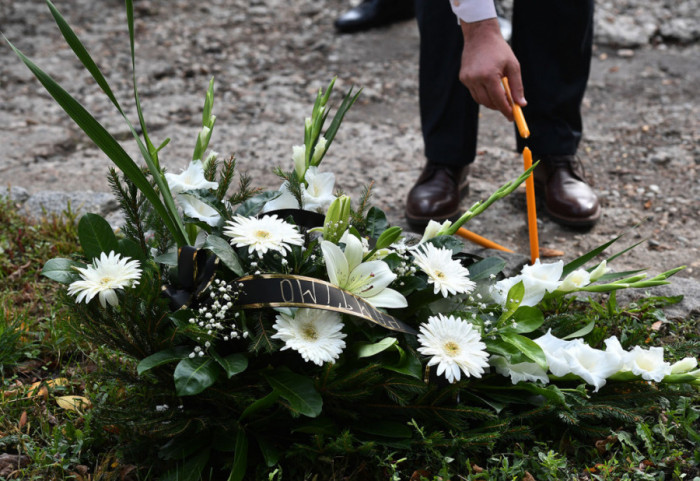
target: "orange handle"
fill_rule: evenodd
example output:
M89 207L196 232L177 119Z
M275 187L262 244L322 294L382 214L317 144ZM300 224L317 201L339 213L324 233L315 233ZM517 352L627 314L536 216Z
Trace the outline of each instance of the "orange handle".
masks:
M460 236L476 244L486 248L499 250L511 253L513 253L513 251L496 243L474 233L462 227L460 227L456 233Z
M508 100L512 107L514 120L518 129L519 133L522 138L527 138L530 136L530 132L525 120L521 107L513 101L513 100L507 77L502 77L502 83Z

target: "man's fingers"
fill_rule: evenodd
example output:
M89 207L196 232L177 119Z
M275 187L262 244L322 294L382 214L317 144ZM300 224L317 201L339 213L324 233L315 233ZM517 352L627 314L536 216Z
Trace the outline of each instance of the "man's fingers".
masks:
M513 112L509 101L500 81L500 77L489 82L488 91L492 108L501 112L508 120L513 121Z
M513 102L523 107L527 105L527 102L524 96L524 89L520 72L519 66L518 65L506 69L506 74L511 92Z

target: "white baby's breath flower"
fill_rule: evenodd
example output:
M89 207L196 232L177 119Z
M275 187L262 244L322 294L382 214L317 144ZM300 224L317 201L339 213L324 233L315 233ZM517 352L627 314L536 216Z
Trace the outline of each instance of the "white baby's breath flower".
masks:
M102 252L99 259L94 259L92 264L84 268L76 268L80 273L82 280L71 283L68 289L68 295L77 295L76 302L84 301L88 303L97 295L102 306L106 308L106 303L116 307L119 302L115 291L138 284L141 273L139 262L126 257L122 257L112 250L108 255Z
M568 292L576 291L590 284L591 280L591 276L586 270L582 269L577 269L569 274L561 283L558 288L559 291Z
M207 181L204 175L204 169L201 160L193 160L182 173L178 174L166 173L165 177L172 194L176 194L193 190L204 189L217 189L219 183Z
M413 253L414 261L428 277L428 283L433 284L435 295L440 291L443 297L448 297L448 295L468 293L474 289L475 283L469 279L469 270L463 266L459 260L453 259L451 250L444 248L438 248L429 243L424 245Z
M480 378L488 364L488 354L485 350L486 346L481 340L481 336L471 323L455 317L440 314L429 317L427 323L421 324L418 340L421 345L418 350L422 355L431 356L427 366L438 365L436 372L438 376L444 374L449 382L460 381L462 371L467 377L471 376Z
M189 217L200 220L211 226L217 226L221 219L221 216L219 212L208 204L194 196L189 194L181 194L177 196L178 201L182 207L184 213Z
M303 236L297 231L296 227L280 219L275 215L266 215L261 218L246 217L238 215L232 221L227 221L223 233L231 238L230 243L238 247L248 246L251 251L256 251L259 258L269 251L277 251L283 254L291 250L291 245L303 245Z
M343 339L347 336L342 331L343 326L340 315L334 312L318 309L307 309L303 308L296 311L295 315L289 315L281 313L276 316L276 321L273 327L277 332L270 337L284 341L285 345L281 350L292 349L298 352L305 361L314 363L321 366L326 362L333 362L338 359L346 345Z
M399 308L408 306L404 296L398 292L387 287L397 277L384 261L378 260L363 262L363 249L362 242L353 235L348 235L345 239L346 245L344 251L338 246L329 241L322 241L321 246L330 282L335 285L361 297L375 307Z

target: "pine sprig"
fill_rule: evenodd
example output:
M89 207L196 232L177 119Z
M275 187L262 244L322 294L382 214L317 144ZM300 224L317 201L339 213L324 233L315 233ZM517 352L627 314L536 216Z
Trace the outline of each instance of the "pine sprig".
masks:
M139 191L135 184L124 175L121 180L119 175L114 167L110 167L108 174L108 182L112 191L117 198L120 205L121 209L125 216L125 223L121 230L124 232L125 236L134 240L140 245L141 249L144 253L148 252L145 236L142 215L147 205L145 197L139 194Z
M236 163L235 157L232 155L221 163L222 167L219 176L219 185L216 193L216 197L219 202L223 200L234 178Z

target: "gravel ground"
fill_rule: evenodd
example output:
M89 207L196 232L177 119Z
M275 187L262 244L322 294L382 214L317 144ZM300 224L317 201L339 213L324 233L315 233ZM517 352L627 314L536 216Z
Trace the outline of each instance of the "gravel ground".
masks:
M185 166L191 156L207 84L213 75L216 85L214 112L218 118L211 146L225 156L235 154L240 166L263 188L277 188L280 180L271 173L274 166L291 167L291 146L303 142L303 118L309 114L316 91L337 74L336 105L342 92L352 85L363 87L362 95L345 122L323 165L336 173L338 187L356 196L369 181L375 181L373 203L386 211L392 222L403 226L403 200L424 163L417 102L418 32L413 21L354 35L337 35L332 20L351 4L340 0L211 0L204 2L177 0L136 0L137 79L150 133L156 144L170 136L171 142L161 154L161 162L174 172ZM584 106L585 130L580 154L603 202L603 218L592 230L583 232L564 228L548 220L540 205L539 235L543 248L562 251L567 261L622 233L627 233L615 251L642 240L641 245L616 263L617 269L648 268L652 274L680 265L689 266L676 277L700 280L699 221L700 108L696 86L700 85L700 22L695 1L599 1L596 19L596 40L591 79ZM0 184L36 194L47 191L106 193L108 160L76 128L11 51L2 44L0 58ZM0 31L69 90L123 143L126 150L136 158L137 150L125 125L64 43L44 3L37 0L0 0ZM130 61L123 2L119 0L55 0L57 6L97 60L120 101L134 120L130 89ZM517 175L522 161L514 149L512 126L497 113L482 111L479 155L472 171L472 187L465 208ZM524 190L520 190L468 224L467 228L519 252L528 253Z

